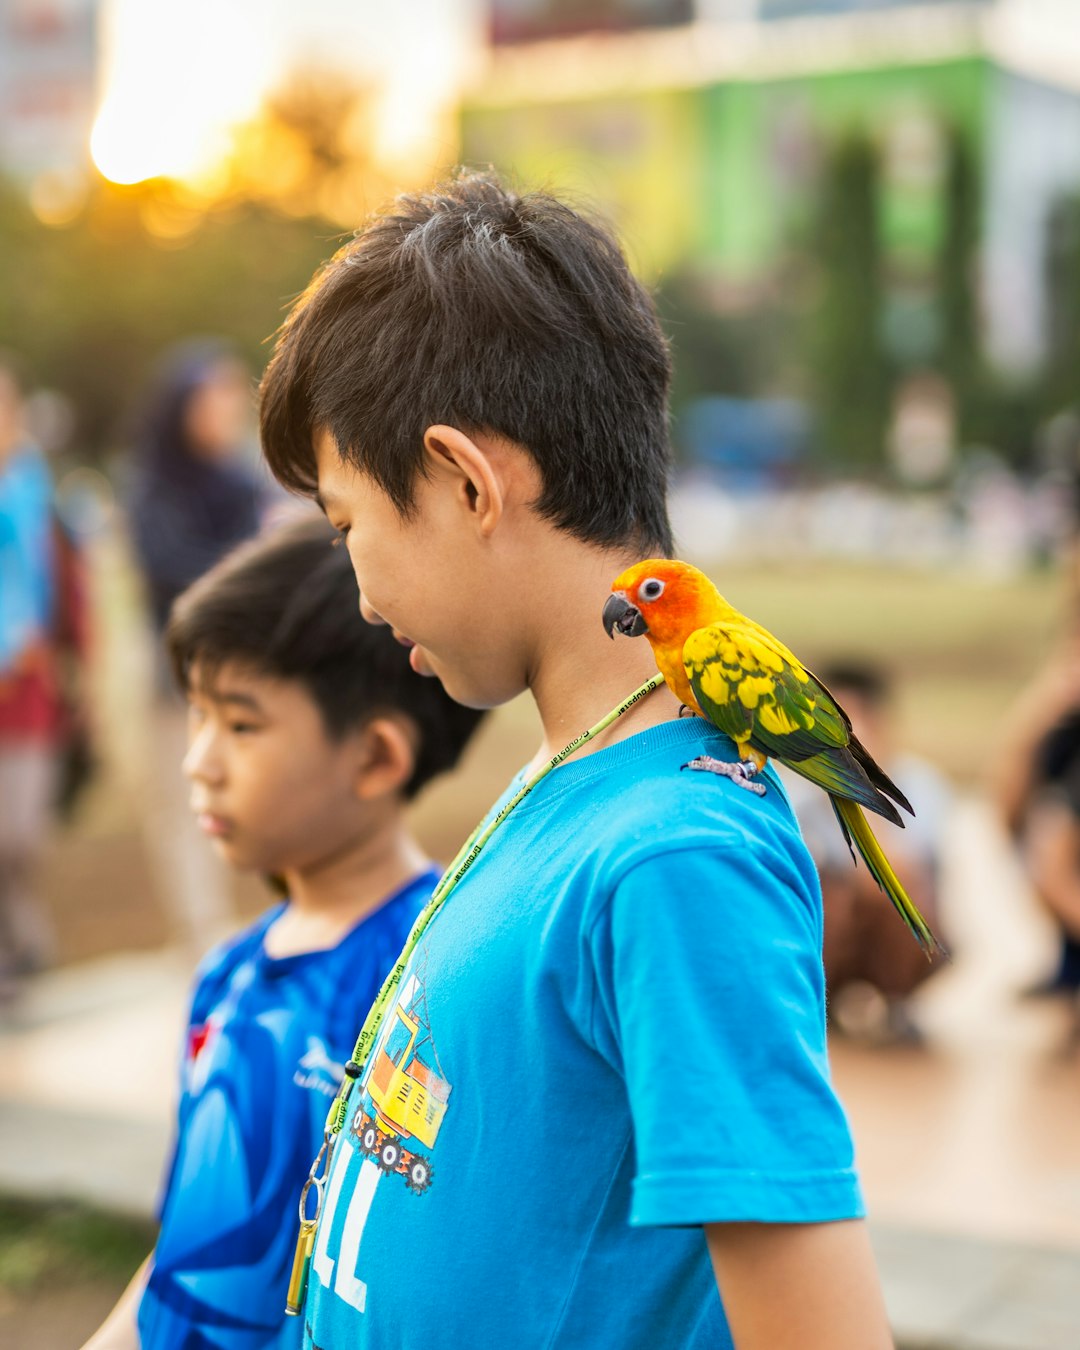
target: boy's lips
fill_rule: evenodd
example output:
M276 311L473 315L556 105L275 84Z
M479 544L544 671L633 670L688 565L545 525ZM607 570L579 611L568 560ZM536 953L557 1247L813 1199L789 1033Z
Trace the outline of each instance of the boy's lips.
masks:
M203 833L211 837L218 838L226 837L232 830L232 825L228 818L213 812L205 811L196 811L196 818L198 826Z
M417 673L423 676L430 676L435 674L426 651L414 640L392 628L392 634L395 640L409 651L409 665Z

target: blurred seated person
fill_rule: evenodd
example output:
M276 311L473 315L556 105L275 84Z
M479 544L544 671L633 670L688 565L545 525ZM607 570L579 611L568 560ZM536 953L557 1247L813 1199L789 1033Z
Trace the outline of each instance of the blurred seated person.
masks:
M1060 930L1059 949L1052 972L1028 993L1075 995L1080 991L1080 640L1075 639L1035 677L1016 703L1008 721L996 777L996 799L1003 822L1016 843L1036 894Z
M841 1030L879 1040L919 1040L919 1034L906 1006L906 998L938 968L921 950L864 865L856 865L840 831L827 795L796 775L785 774L785 781L808 847L818 868L823 894L824 928L823 957L831 1023ZM904 812L904 829L868 812L872 828L909 895L934 930L941 932L938 897L940 866L951 794L943 775L928 761L896 747L892 687L884 671L869 662L836 663L816 672L849 716L856 735L907 796L916 812L914 819Z

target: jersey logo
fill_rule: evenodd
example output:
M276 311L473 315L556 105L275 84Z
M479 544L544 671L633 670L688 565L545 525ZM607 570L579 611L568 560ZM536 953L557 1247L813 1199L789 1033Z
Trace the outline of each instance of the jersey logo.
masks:
M211 1033L211 1024L207 1022L197 1026L189 1027L188 1037L187 1058L189 1063L193 1063L198 1057L206 1045Z
M221 1023L214 1015L202 1024L189 1026L188 1032L185 1071L187 1090L193 1094L201 1091L207 1080L214 1057L213 1050L221 1032Z
M324 1042L319 1037L307 1036L307 1050L298 1062L293 1081L298 1087L319 1091L331 1098L335 1097L344 1072L344 1064L332 1059Z

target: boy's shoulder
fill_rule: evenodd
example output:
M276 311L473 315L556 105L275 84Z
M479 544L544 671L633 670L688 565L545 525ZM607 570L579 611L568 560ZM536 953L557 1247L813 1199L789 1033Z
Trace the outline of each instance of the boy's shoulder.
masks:
M267 930L285 909L286 901L281 901L269 907L253 921L238 931L219 941L202 957L196 968L193 981L197 998L201 993L220 987L244 964L255 959L262 950Z
M590 930L622 898L678 888L708 896L749 887L769 889L778 927L803 933L818 942L820 891L815 868L778 775L770 764L757 778L765 793L758 795L717 774L685 767L701 755L734 763L739 758L733 741L696 716L660 724L579 760L572 759L550 775L532 801L522 802L522 816L510 834L497 877L491 873L492 895L525 868L536 878L539 910L555 909L582 931ZM722 911L712 906L710 922Z
M699 848L803 851L799 830L784 787L770 765L757 779L763 793L746 789L721 774L691 766L702 757L731 763L739 760L734 742L700 717L687 717L650 728L578 762L577 780L568 775L562 792L553 795L553 808L566 791L567 817L575 816L579 829L582 812L588 812L590 835L599 850L613 853L626 868L657 853Z
M566 861L555 865L563 876L552 878L559 905L570 900L568 911L580 931L603 940L615 924L623 938L636 931L649 943L657 929L657 897L663 896L664 923L707 944L722 929L725 950L750 952L764 960L772 950L800 951L813 969L820 960L821 898L816 869L779 776L771 763L753 779L765 791L757 794L720 773L687 767L700 756L735 764L740 759L733 741L701 718L687 717L618 742L610 769L592 784L593 800L567 801L565 840L550 841Z

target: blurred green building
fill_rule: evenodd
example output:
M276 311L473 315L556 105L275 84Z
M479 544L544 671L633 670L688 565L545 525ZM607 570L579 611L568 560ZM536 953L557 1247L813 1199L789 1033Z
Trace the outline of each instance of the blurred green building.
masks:
M813 0L592 0L572 5L553 0L493 0L489 65L461 111L465 161L492 164L521 183L568 189L614 218L641 271L664 286L690 287L701 307L718 316L787 315L787 336L831 304L821 289L839 284L831 312L855 326L824 359L847 366L869 342L877 354L877 434L882 437L897 383L916 372L938 371L957 387L958 403L972 405L985 393L986 369L1010 381L1030 379L1054 359L1053 336L1070 323L1052 265L1064 207L1080 189L1080 7L1057 0ZM766 360L739 393L791 387L783 368ZM792 348L791 367L813 368L816 355Z

